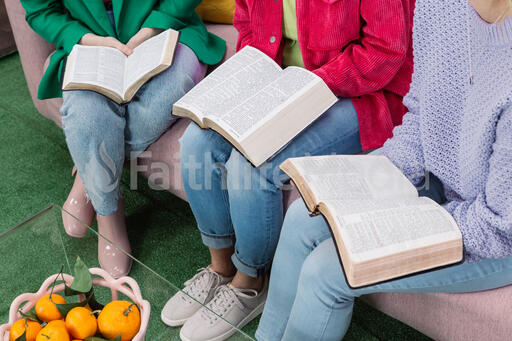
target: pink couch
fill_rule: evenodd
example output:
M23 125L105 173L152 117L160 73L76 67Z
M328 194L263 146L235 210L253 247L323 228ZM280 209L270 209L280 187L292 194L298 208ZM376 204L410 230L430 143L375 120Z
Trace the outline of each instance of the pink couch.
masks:
M455 341L459 340L498 341L512 340L512 285L501 289L471 294L376 294L363 297L370 305L407 324L436 340ZM36 98L37 88L47 61L54 48L31 30L24 20L24 11L18 0L5 0L8 13L20 56L27 83L34 103L39 112L61 126L59 109L62 100L56 99L41 101ZM150 168L160 162L165 164L169 171L168 191L186 200L179 170L179 140L189 122L185 120L181 120L157 141L150 146L148 150L152 155L137 162L141 165L148 165L148 170L143 174L148 177L162 172L161 167ZM228 43L227 57L235 52L236 32L231 25L207 25L210 31L224 38ZM286 207L298 196L296 191L285 193Z
M4 0L0 0L0 56L12 51L16 48L14 40L9 22L7 18L7 14L6 9L4 4Z

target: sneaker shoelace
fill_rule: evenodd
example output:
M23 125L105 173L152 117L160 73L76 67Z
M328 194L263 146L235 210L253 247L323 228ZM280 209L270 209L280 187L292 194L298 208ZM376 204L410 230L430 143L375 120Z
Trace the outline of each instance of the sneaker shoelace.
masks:
M188 295L181 295L182 299L188 303L192 303L193 301L190 296L199 301L204 295L207 295L211 287L216 285L221 282L220 275L215 272L211 271L207 268L202 268L197 270L199 272L193 277L184 283L185 287L182 291Z
M240 309L244 309L244 305L240 301L239 297L249 298L257 296L258 294L257 290L247 289L242 289L231 287L227 285L223 285L217 288L213 299L208 303L206 307L201 309L201 314L204 319L212 325L216 321L224 316L230 309L234 305L238 306Z

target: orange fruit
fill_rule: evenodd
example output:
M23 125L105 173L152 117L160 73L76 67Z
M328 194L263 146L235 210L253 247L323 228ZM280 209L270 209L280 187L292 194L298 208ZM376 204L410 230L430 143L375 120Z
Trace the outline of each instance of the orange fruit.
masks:
M97 321L95 316L91 312L91 311L84 307L76 307L69 311L66 317L65 321L66 327L70 335L75 338L80 339L85 339L91 337L95 335L97 331Z
M58 310L56 304L65 304L66 300L61 296L56 294L52 294L50 299L50 295L47 295L38 300L35 307L36 314L41 321L48 322L55 320L59 320L63 318L63 317Z
M14 323L10 329L9 336L9 341L14 341L25 333L25 328L27 329L26 338L27 341L35 341L38 333L42 328L40 324L36 322L29 320L24 319L20 319Z
M66 329L66 325L64 321L60 320L55 320L50 322L43 328L39 332L36 337L36 341L70 341L70 337L68 332Z
M139 331L141 322L140 312L137 306L130 302L117 300L119 301L113 301L106 305L100 313L97 320L100 333L106 338L111 339L115 338L121 335L121 341L127 341L132 339Z

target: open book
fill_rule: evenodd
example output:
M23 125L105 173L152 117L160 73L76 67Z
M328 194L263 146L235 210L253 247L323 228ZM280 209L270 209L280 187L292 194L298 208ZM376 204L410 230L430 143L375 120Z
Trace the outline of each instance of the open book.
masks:
M62 88L64 90L91 90L103 94L119 104L129 102L141 86L151 78L169 67L172 63L180 32L169 29L147 40L134 49L133 53L128 57L116 48L100 46L85 46L76 44L67 59Z
M257 49L247 46L224 63L209 75L177 102L173 105L173 114L191 119L201 127L213 129L219 133L244 155L254 166L258 167L276 153L336 102L337 98L330 90L320 77L302 68L290 67L283 69L269 57Z
M384 156L372 155L339 155L288 159L280 165L281 169L290 176L298 188L308 208L313 214L320 213L325 217L332 232L341 262L348 284L352 287L360 287L459 262L463 259L462 235L453 218L446 210L429 198L419 197L417 190L393 163Z

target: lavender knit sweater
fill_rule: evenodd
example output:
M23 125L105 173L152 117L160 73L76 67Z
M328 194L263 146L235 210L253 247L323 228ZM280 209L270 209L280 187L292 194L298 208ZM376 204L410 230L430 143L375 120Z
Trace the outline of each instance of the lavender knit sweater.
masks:
M484 258L512 257L512 17L507 18L503 23L491 25L482 20L466 0L417 0L414 24L414 54L415 70L410 92L403 101L410 111L404 118L403 124L394 130L394 137L385 143L382 153L390 158L414 184L419 184L427 170L432 172L443 182L448 202L444 207L452 214L463 234L466 261L474 261Z

